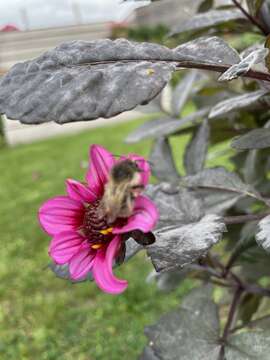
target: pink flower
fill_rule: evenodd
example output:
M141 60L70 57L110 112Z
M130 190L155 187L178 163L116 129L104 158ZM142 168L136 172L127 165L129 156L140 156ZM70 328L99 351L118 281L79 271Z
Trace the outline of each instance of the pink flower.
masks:
M127 286L127 281L116 278L112 270L115 260L124 247L125 234L138 230L144 233L150 232L154 227L158 218L158 212L152 201L143 195L137 194L134 198L134 204L131 214L126 218L117 218L112 224L108 224L106 216L100 217L100 206L108 180L114 165L129 159L137 165L140 177L138 186L145 186L148 182L150 174L149 164L142 157L132 154L116 160L110 152L98 145L92 145L90 149L90 167L86 175L87 184L83 184L77 181L68 179L66 183L67 196L58 196L45 202L39 210L39 220L42 227L52 238L49 248L49 254L57 265L68 264L70 275L73 280L79 280L83 278L91 271L95 281L101 290L108 293L115 294L123 292Z

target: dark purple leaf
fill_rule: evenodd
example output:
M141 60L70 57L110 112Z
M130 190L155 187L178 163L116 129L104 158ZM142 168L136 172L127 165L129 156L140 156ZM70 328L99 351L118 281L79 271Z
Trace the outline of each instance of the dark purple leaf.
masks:
M197 111L180 119L170 118L169 117L152 120L146 122L134 131L129 134L125 140L128 143L132 143L140 141L144 139L151 138L157 138L167 136L173 134L189 123L197 124L201 118L208 114L210 108L204 108Z
M266 104L265 102L268 97L267 95L268 90L259 90L249 93L245 93L245 94L227 99L215 105L210 112L209 117L211 119L222 117L226 116L232 112L235 111L250 109L254 110L258 108L265 108Z
M262 64L264 67L265 58L268 53L268 49L264 48L261 48L254 51L244 58L237 64L235 64L226 71L220 76L218 80L221 81L230 81L242 75L247 73L250 69L253 69L254 65L257 64ZM264 69L266 73L268 72L266 66L265 69Z
M231 146L234 148L241 150L260 149L262 149L270 147L270 129L268 128L258 128L252 130L247 133L232 140Z
M167 271L183 267L190 264L206 254L210 248L222 238L222 234L226 229L224 224L219 216L213 215L205 215L201 220L184 225L177 225L165 227L159 230L155 231L156 241L153 245L147 247L147 252L154 266L157 271Z
M240 10L236 9L232 9L228 10L212 10L194 15L193 17L172 28L170 35L174 35L179 34L186 32L195 32L199 30L205 29L219 25L234 20L246 20L246 18Z
M141 104L145 104L158 95L170 79L176 66L203 67L224 72L224 68L239 62L239 55L221 39L214 37L209 38L200 38L172 49L156 44L131 42L125 39L88 41L73 41L62 44L35 59L14 65L11 69L0 81L0 114L6 114L9 119L17 119L24 123L33 124L54 121L61 124L74 121L92 120L101 117L108 118Z
M200 126L195 132L191 140L187 146L185 152L184 158L184 162L187 174L190 175L195 174L203 169L207 153L209 139L210 131L209 125L207 120L204 120Z
M149 162L151 166L152 174L156 177L161 181L176 181L179 179L179 175L176 169L170 145L168 139L161 137L156 140L153 145L149 158Z

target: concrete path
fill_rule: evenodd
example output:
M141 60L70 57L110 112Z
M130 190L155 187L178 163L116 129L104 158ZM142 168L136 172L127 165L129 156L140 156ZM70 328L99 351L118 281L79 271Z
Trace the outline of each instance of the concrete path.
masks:
M70 123L62 125L59 125L55 123L47 123L39 125L22 125L19 121L9 120L4 117L4 130L6 141L8 145L13 146L20 144L29 143L52 137L78 133L89 129L107 126L112 124L121 123L133 120L140 117L144 115L140 112L134 110L127 112L123 113L115 117L108 119L99 119L91 121L83 122Z

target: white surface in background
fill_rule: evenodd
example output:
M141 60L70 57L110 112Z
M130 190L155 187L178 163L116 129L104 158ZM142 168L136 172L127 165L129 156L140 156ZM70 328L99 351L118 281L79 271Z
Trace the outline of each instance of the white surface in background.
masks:
M135 2L124 2L121 0L7 0L0 0L0 27L9 24L17 25L21 30L30 29L45 28L58 26L75 25L79 23L83 24L87 24L91 22L110 21L121 21L125 19L135 7L146 5L150 1L140 1L135 4Z
M142 116L143 114L135 110L131 111L125 112L119 115L109 119L99 119L91 121L80 122L70 123L62 125L50 122L39 125L25 125L20 123L19 121L9 120L4 117L4 128L5 138L8 145L13 146L20 144L29 143L53 137L60 136L77 133L94 128L102 127L115 124L129 121L134 120Z

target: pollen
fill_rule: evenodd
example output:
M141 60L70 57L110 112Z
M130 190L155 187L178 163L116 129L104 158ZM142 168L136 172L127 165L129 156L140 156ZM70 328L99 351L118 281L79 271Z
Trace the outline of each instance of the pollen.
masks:
M104 235L108 235L108 234L112 233L113 229L113 227L109 227L109 228L101 230L99 232Z
M95 250L99 249L103 246L102 245L100 242L99 244L95 244L91 245L91 248Z
M148 69L147 70L147 75L153 75L155 72L155 70L151 68L150 68Z

